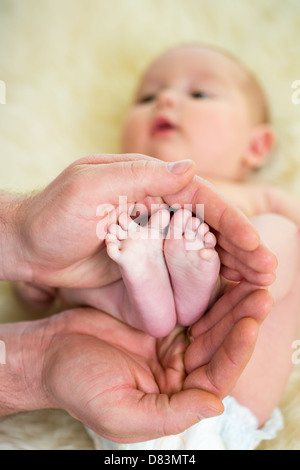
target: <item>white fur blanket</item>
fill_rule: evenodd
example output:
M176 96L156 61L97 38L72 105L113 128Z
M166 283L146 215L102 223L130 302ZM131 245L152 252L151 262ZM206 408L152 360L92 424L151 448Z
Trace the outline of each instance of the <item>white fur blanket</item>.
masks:
M0 188L10 191L24 192L41 188L49 182L68 164L78 158L93 153L118 153L118 136L124 114L139 75L144 67L160 52L170 46L184 42L204 42L219 45L234 53L256 72L266 90L273 108L273 119L278 135L277 147L270 162L258 178L278 184L300 197L300 103L300 95L291 85L300 79L300 1L295 0L106 0L0 0ZM93 449L93 445L82 425L63 412L49 410L17 415L0 420L0 449ZM300 449L300 365L295 368L281 402L286 424L284 429L275 440L263 443L259 449ZM14 298L9 283L1 283L0 288L0 321L5 322L33 319L32 313L23 309Z

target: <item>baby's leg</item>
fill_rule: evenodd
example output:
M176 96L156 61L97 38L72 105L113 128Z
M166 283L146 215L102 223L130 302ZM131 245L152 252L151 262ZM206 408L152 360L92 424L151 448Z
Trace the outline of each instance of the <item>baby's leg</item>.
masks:
M248 406L257 417L260 427L267 420L274 408L278 405L292 369L292 343L297 338L300 307L300 238L298 228L290 221L278 215L272 214L264 214L251 219L254 225L260 234L263 242L277 257L278 261L277 276L276 280L269 290L274 298L274 307L262 325L254 353L250 361L232 393L235 398L243 405Z
M123 318L127 323L156 337L163 337L172 331L176 324L176 315L173 294L165 261L163 251L164 232L169 223L170 217L168 210L160 210L151 217L148 224L140 228L125 212L119 215L119 225L110 226L106 241L108 254L119 266L127 292L128 300L124 311Z
M174 215L170 224L168 236L165 242L164 251L173 289L178 323L184 326L192 325L205 312L219 287L219 274L220 264L219 257L215 249L216 240L213 234L209 231L209 227L198 219L192 216L192 212L185 210L178 210Z
M122 281L118 281L110 285L96 289L66 290L61 291L62 298L69 306L88 305L106 312L124 321L134 327L142 330L156 337L162 337L171 332L176 323L176 315L173 294L165 261L163 251L164 232L169 223L170 218L168 210L161 210L152 216L147 226L140 227L125 213L121 213L117 224L110 225L106 240L108 254L118 265L122 275Z

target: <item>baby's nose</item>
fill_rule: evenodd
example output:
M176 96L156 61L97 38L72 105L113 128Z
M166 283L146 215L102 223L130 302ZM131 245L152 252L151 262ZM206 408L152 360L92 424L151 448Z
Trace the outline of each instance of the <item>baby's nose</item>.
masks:
M176 91L169 88L164 89L159 92L156 103L158 108L167 107L175 107L179 102L179 97L177 92Z

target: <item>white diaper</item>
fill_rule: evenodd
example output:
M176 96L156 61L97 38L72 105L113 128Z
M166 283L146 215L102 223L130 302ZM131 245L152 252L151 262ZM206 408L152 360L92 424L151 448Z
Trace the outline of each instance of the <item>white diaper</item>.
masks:
M283 428L283 419L280 410L276 408L269 419L261 429L258 429L258 423L256 418L249 409L240 405L234 398L229 396L223 402L225 410L221 416L204 420L191 427L184 432L180 434L137 443L125 444L120 444L104 439L90 430L88 431L94 442L96 449L101 450L254 450L261 441L275 438L279 430Z

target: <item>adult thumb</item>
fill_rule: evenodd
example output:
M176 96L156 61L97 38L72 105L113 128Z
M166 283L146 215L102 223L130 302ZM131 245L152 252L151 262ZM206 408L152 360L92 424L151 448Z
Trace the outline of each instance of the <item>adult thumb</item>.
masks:
M223 405L220 399L205 391L193 389L178 392L169 397L164 394L150 394L144 393L138 390L132 390L125 400L125 406L120 405L120 400L114 409L110 408L110 422L111 426L115 423L117 431L111 434L111 428L105 437L111 440L128 443L145 441L171 435L179 434L203 419L221 415L224 410Z
M88 177L88 182L87 189L93 197L95 204L119 204L119 197L126 196L128 202L134 202L143 200L148 196L154 197L158 196L162 197L169 194L175 194L185 187L194 177L196 169L194 162L191 160L184 160L176 162L167 163L147 156L132 154L134 155L100 155L92 159L83 159L77 164L85 167Z

